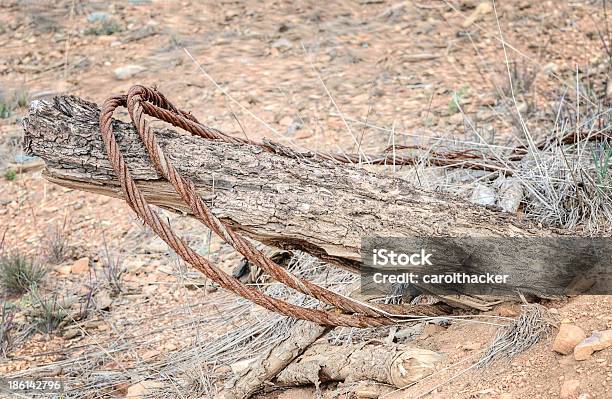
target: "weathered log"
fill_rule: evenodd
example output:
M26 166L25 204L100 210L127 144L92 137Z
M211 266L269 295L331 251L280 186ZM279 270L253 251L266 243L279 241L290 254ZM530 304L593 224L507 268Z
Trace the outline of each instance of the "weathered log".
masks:
M443 356L430 350L408 347L396 344L384 345L372 343L357 345L332 346L327 344L316 344L307 349L305 353L281 372L274 381L278 384L284 386L315 384L332 381L354 382L364 380L371 380L401 388L416 382L433 373L437 362L441 360Z
M331 263L356 271L364 270L360 261L361 239L366 236L391 237L554 237L561 234L553 229L538 227L519 216L472 204L453 195L416 188L404 180L365 170L357 166L292 158L268 152L257 146L211 141L163 128L156 133L161 147L173 161L179 172L193 180L203 200L210 206L213 213L242 233L265 244L285 249L303 250ZM109 163L99 130L99 110L96 105L72 96L62 96L52 99L33 102L24 121L26 151L44 158L46 164L45 177L52 182L71 188L117 197L123 195ZM189 210L168 182L162 179L154 169L137 134L131 124L115 120L113 127L120 148L135 180L150 202L165 208L189 214ZM555 265L542 264L534 266L530 259L512 259L518 248L496 249L503 252L500 257L513 260L510 273L521 277L520 285L506 287L511 291L529 286L532 280L544 281L555 287L555 276L568 274ZM480 262L470 265L471 273L499 272L500 267L488 248L480 257ZM535 243L530 252L550 252L548 243ZM547 288L537 284L534 295Z
M243 399L248 398L281 372L295 359L299 356L312 344L329 331L329 328L301 320L299 320L291 329L287 338L275 345L252 361L248 365L236 378L226 383L223 391L218 395L218 399Z

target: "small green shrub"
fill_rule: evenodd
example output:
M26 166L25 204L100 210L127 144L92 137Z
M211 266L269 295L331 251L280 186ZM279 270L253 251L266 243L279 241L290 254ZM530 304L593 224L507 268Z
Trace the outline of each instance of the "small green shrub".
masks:
M0 99L0 119L6 119L10 117L12 113L12 108L9 104L5 102Z
M15 328L15 324L13 323L14 313L13 309L11 309L8 302L4 301L2 304L2 308L0 316L0 355L6 357L7 354L13 342L13 338L12 333Z
M99 23L92 27L86 29L84 33L87 35L102 36L113 35L113 34L121 32L122 30L121 26L117 22L111 21L106 20Z
M58 223L48 230L44 245L48 261L54 264L58 264L62 262L66 259L69 248L68 240L69 236L69 232L67 227L70 222L66 218L61 225Z
M594 161L597 178L599 184L603 185L607 184L610 177L610 168L612 165L612 145L606 143L602 143L599 148L595 148L592 152L593 161Z
M22 86L15 92L15 101L16 105L20 108L24 108L28 106L29 100L29 95L28 91L26 87Z
M123 284L122 277L125 270L123 266L123 262L120 256L112 257L105 241L104 246L104 252L102 262L104 276L109 287L111 295L116 296L120 294L123 290Z
M44 333L48 333L56 330L67 316L66 312L59 303L57 294L53 294L47 297L43 297L39 295L38 291L35 287L30 293L33 311L31 312L32 320L38 329Z
M17 176L17 172L14 170L7 170L4 176L6 180L13 181L15 180Z
M8 255L0 257L0 284L9 291L21 294L28 292L31 288L41 282L46 273L46 269L41 265L32 261L26 257L20 254Z
M459 112L462 99L467 93L469 88L468 86L463 86L456 92L454 92L452 97L449 103L449 111L451 115L456 113Z

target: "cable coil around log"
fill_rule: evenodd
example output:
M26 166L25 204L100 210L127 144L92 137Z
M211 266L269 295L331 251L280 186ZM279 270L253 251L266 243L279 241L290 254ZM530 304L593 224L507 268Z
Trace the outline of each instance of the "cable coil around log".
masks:
M100 114L100 130L111 165L120 182L127 203L142 220L185 261L222 287L271 311L328 326L373 327L395 324L401 319L441 315L440 310L431 307L416 305L407 307L394 305L372 305L359 302L319 286L289 273L215 216L197 193L194 182L179 173L159 145L143 113L206 139L231 143L257 145L270 152L278 153L278 146L267 142L263 144L240 138L236 138L202 124L192 115L175 107L158 90L136 85L129 90L127 95L115 95L106 100ZM151 207L137 186L118 147L112 128L112 115L119 106L127 108L131 119L158 173L170 182L176 191L190 208L197 219L204 224L249 261L266 272L274 279L299 292L310 296L334 308L328 310L305 308L269 296L255 288L244 284L232 276L226 273L197 253L165 223ZM286 156L292 156L292 151L284 151Z

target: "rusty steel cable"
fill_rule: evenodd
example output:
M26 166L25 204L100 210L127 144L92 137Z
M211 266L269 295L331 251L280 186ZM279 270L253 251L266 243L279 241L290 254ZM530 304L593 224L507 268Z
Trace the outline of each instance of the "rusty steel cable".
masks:
M370 327L396 324L399 317L436 316L442 314L438 308L418 305L407 307L395 305L369 305L351 299L290 274L216 217L212 213L197 193L195 185L190 179L181 176L157 143L144 114L154 117L206 139L234 143L245 143L258 145L269 151L277 153L281 147L268 143L257 143L239 138L235 138L201 124L190 114L175 107L158 91L138 85L132 87L126 95L113 96L104 103L100 116L100 129L110 162L121 184L126 201L138 216L186 262L190 264L222 287L269 310L324 325L337 326ZM224 272L194 251L153 211L133 180L115 139L112 128L112 116L115 109L120 106L126 107L134 125L157 171L168 180L192 211L194 216L218 235L251 262L267 272L270 276L285 285L335 308L330 310L304 308L269 296L255 288L246 285ZM293 154L291 149L285 148L280 151Z

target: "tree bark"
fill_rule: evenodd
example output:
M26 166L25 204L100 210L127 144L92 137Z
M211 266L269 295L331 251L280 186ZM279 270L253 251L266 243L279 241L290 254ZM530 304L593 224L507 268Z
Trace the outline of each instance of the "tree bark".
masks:
M538 227L516 215L472 204L453 195L416 188L404 180L365 170L359 166L292 158L268 152L257 146L210 141L164 128L156 133L161 147L173 161L179 172L194 181L199 193L215 215L231 225L238 231L265 244L285 249L303 250L331 263L356 271L362 268L360 260L361 239L365 236L392 237L552 237L560 235L556 230ZM72 96L62 96L52 99L33 102L24 123L26 151L44 159L46 163L45 177L50 181L66 187L117 197L123 194L107 158L98 125L99 110L96 105ZM171 187L153 168L136 132L131 124L115 120L113 127L120 148L138 185L151 203L169 209L189 214L189 209ZM517 259L515 272L532 275L534 268L524 259ZM555 274L549 274L546 264L538 274L552 281ZM487 266L478 266L471 271L487 271ZM491 263L494 270L495 257L489 256ZM508 247L507 252L511 255L515 249Z

